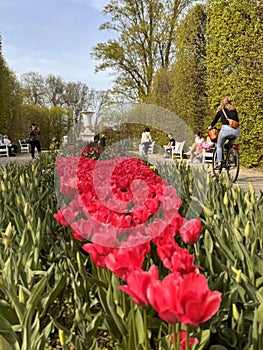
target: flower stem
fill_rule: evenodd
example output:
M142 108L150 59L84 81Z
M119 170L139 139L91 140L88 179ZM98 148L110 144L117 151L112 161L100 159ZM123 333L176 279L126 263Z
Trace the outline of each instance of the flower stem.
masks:
M174 338L173 346L173 350L177 350L178 349L177 344L177 328L178 328L177 324L173 324L172 327Z
M149 345L148 336L147 321L147 314L145 306L143 309L144 324L145 340L145 346L146 350L150 350Z
M175 331L177 327L177 333L178 335L176 339L176 333L175 336L175 340L177 340L176 343L176 347L177 345L176 349L180 350L181 333L181 332L181 323L180 323L176 324L176 326Z
M186 337L185 350L189 350L189 328L187 325L186 330Z
M132 317L133 334L134 342L134 346L137 347L137 343L135 331L136 327L135 322L135 311L134 304L132 298L130 298L131 305Z

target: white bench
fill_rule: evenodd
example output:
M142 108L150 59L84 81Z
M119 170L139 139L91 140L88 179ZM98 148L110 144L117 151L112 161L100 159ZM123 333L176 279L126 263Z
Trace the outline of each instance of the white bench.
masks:
M152 141L152 142L148 149L148 154L153 154L154 150L155 141ZM141 144L139 144L139 154L142 155L143 155L143 145Z
M21 153L30 153L30 145L27 143L21 142L21 140L18 140L19 142Z
M150 145L148 150L148 154L153 154L154 153L154 149L155 141L152 141L151 145Z
M4 156L8 157L9 156L9 152L8 147L7 145L0 145L0 156Z
M207 150L203 149L202 156L202 163L212 163L213 159L213 154L214 148L211 148L213 149Z
M185 141L180 142L176 141L175 146L172 146L171 149L172 149L171 154L172 158L178 158L183 159L183 150L185 143Z

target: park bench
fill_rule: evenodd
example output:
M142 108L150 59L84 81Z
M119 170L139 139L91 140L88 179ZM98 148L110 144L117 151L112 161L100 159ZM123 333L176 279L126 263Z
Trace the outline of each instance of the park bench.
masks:
M203 149L202 156L202 161L203 165L205 163L212 163L213 159L213 154L214 148L212 148L208 150Z
M19 142L21 153L30 153L30 144L28 144L28 143L24 141L18 140Z
M154 153L154 149L155 141L152 141L152 142L148 149L148 154L152 154ZM142 155L143 153L143 145L141 144L139 144L139 154Z
M183 151L185 143L185 141L180 142L176 141L175 146L172 146L171 149L171 154L172 158L178 158L183 159Z
M8 157L9 156L9 152L8 147L7 145L0 145L0 156L4 156Z

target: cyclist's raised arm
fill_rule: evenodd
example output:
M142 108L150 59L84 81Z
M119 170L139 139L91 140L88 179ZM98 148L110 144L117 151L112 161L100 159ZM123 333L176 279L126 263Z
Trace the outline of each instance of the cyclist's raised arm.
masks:
M220 118L221 113L220 112L219 110L216 114L215 118L214 119L211 123L210 127L208 128L214 127Z

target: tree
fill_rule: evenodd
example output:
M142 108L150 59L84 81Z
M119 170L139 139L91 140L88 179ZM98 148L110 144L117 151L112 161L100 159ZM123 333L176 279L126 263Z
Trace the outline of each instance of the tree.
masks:
M237 0L228 1L224 0L208 0L208 16L207 37L208 41L207 52L208 82L208 95L212 106L215 107L222 97L227 94L231 95L238 110L241 123L241 134L239 141L241 148L241 160L244 165L249 166L263 165L262 133L263 123L263 5L261 1L255 0L245 0L241 2Z
M96 71L107 69L109 68L116 73L116 77L113 92L118 93L129 99L139 99L143 101L150 93L155 72L162 68L167 68L173 60L175 48L175 30L178 23L178 18L186 8L193 0L141 0L137 1L127 0L112 0L104 7L104 14L111 16L111 21L107 22L100 26L100 30L109 30L114 31L118 34L118 38L108 40L107 42L97 44L94 48L92 55L103 62L96 67Z
M22 98L22 94L21 87L15 75L8 67L2 54L1 36L0 38L0 131L2 134L6 134L15 142L20 135L19 133L22 124L20 119L21 113Z
M21 76L20 81L23 88L24 100L25 103L31 104L35 104L44 105L45 103L46 90L45 85L45 79L39 73L31 71L32 72L25 73Z

